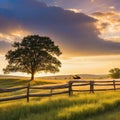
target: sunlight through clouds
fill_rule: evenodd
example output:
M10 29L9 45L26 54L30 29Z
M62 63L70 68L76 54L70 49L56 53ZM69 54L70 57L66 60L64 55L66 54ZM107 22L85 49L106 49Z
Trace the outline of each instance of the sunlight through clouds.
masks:
M98 20L95 24L97 28L100 32L100 35L99 36L105 40L116 42L120 42L120 38L119 40L120 36L120 12L111 11L109 12L97 12L93 13L93 17Z
M71 11L72 11L76 13L79 13L83 10L78 9L70 8L72 9L67 9Z
M0 3L0 73L2 73L2 68L6 65L5 56L6 52L11 49L11 44L15 41L19 41L25 36L32 34L38 34L41 36L48 36L59 45L64 57L65 58L61 58L62 66L61 70L59 74L68 74L87 73L96 74L107 73L110 68L115 67L120 67L120 55L119 57L120 51L120 0L15 0L14 2L11 0L2 0Z
M12 43L13 42L17 40L20 40L25 36L31 33L22 29L15 29L17 30L13 30L9 31L9 33L0 32L0 40L4 40L4 41ZM11 27L11 29L12 29L12 28Z

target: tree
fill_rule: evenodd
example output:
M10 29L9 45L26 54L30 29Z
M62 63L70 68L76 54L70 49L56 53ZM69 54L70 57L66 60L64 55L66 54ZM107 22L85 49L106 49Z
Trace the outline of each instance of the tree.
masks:
M24 72L30 74L31 74L31 80L34 80L34 76L36 73L41 71L54 73L59 71L59 67L61 67L61 63L58 58L59 55L62 54L58 46L56 46L52 40L48 37L42 37L38 35L30 35L28 36L23 38L21 42L14 42L14 44L12 45L14 48L14 50L11 50L7 52L6 56L6 60L8 60L8 64L4 70L3 68L3 70L5 74L11 72Z
M114 68L109 71L110 72L110 76L113 78L120 78L120 69L118 68Z

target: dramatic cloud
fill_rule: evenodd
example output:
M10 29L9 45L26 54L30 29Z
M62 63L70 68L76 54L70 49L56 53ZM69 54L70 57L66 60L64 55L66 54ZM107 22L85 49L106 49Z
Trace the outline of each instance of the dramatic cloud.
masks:
M68 10L65 10L59 7L52 7L48 6L44 3L40 2L36 0L15 0L13 3L12 0L5 0L1 2L0 3L0 25L3 27L0 27L0 34L4 34L13 35L14 37L18 35L22 35L20 36L26 35L26 33L33 34L37 34L49 36L58 44L59 44L61 49L62 49L64 55L72 56L89 55L93 55L114 54L119 54L120 52L119 47L120 49L120 44L109 41L104 41L103 39L99 38L100 32L96 27L95 24L97 20L93 18L82 13L76 13L72 11ZM20 34L15 34L18 29L19 31L19 29L24 32L23 33L17 32ZM9 45L4 45L4 49L8 48ZM8 44L11 38L7 39L4 40L8 40ZM3 48L0 47L0 51L3 51ZM3 42L3 38L0 40ZM3 43L4 44L7 44L5 43L7 42Z
M98 23L97 21L96 26L100 32L101 33L100 36L101 37L106 40L108 40L116 42L120 42L120 12L110 11L108 12L97 12L93 13L93 17L96 19L98 19Z
M83 11L84 13L88 13L90 14L96 11L103 11L101 12L112 10L120 10L120 0L40 0L38 1L43 1L50 5L55 6L59 6L65 9L69 9L72 8L76 9L80 10L79 9Z

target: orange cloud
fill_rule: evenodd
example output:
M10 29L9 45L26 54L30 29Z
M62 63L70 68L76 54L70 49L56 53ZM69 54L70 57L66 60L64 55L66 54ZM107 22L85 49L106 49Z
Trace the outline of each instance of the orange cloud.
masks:
M109 20L109 15L108 14L108 18L104 20L100 15L96 16L96 19L85 14L80 12L80 13L71 12L71 11L63 9L63 8L51 6L48 6L44 3L34 0L22 0L12 3L6 0L4 1L8 2L11 6L11 8L0 8L0 25L1 23L0 30L1 37L0 39L3 45L3 40L9 42L13 42L15 39L22 40L18 38L26 35L27 34L23 31L30 31L30 34L38 34L46 36L48 36L58 44L62 50L61 50L65 55L70 56L91 55L116 54L120 54L120 44L106 41L105 41L97 36L101 34L99 33L104 33L105 31L112 23L108 22ZM97 18L100 22L95 23ZM105 18L106 15L102 14ZM113 31L110 29L109 27L109 31ZM97 24L96 26L93 24Z
M105 40L108 40L116 42L120 42L120 40L118 39L120 35L120 12L112 11L108 12L96 12L92 14L93 17L98 20L95 24L100 33L100 34L99 36Z

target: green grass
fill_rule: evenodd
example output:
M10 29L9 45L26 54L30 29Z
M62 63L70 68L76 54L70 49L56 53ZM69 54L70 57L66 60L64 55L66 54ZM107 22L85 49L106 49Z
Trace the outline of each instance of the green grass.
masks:
M67 95L60 95L44 98L31 98L29 103L26 102L26 99L13 101L5 102L1 102L0 105L0 120L102 120L100 119L109 120L120 120L120 95L120 91L109 91L104 92L96 92L95 94L85 93L81 93L75 94L74 92L74 95L70 97L66 94ZM6 84L10 83L12 87L12 82L11 84L9 80L8 81L4 83L2 87L7 86ZM24 84L26 84L25 80L18 83ZM18 80L14 80L13 85L14 86L17 81ZM7 94L2 93L5 95L3 96L7 96ZM4 82L3 81L1 82L0 80L0 84ZM15 94L17 93L13 93L11 94ZM9 95L11 95L10 92ZM22 90L21 93L23 92Z
M25 100L19 100L12 102L13 101L8 102L4 102L0 104L0 119L3 120L100 120L104 118L107 118L104 120L111 120L109 119L110 117L112 118L117 116L111 116L111 112L114 115L119 114L120 106L120 92L107 92L107 95L104 91L101 95L101 92L98 93L94 94L88 94L90 93L85 94L81 93L82 94L77 94L71 97L68 97L67 95L48 98L40 98L32 100L28 103L27 104ZM115 119L118 120L120 119L119 115L118 118ZM105 117L100 117L103 116Z

